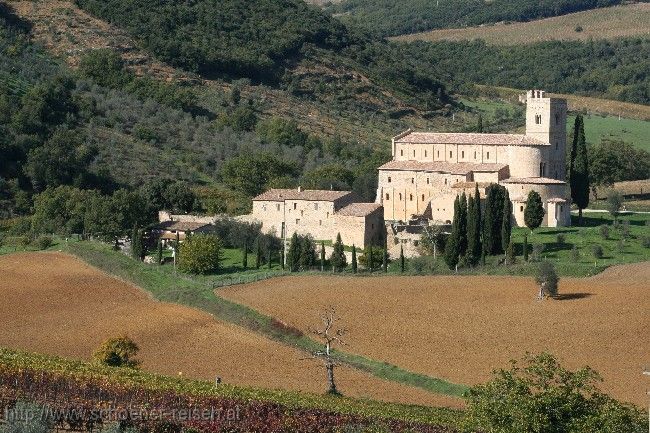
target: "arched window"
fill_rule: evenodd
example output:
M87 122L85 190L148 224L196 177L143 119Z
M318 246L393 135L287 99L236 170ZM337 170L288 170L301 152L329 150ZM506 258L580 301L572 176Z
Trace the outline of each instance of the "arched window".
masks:
M542 123L542 116L540 115L535 115L535 123L539 125Z
M413 196L411 193L409 198L411 202L412 200L413 202Z
M387 192L385 196L387 201L388 199L389 201L390 197L389 192L388 194Z
M403 200L402 199L402 195L403 194L399 193L399 201Z

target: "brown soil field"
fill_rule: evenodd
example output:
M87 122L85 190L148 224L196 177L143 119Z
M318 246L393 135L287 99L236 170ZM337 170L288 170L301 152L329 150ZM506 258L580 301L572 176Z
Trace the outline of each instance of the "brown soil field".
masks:
M93 350L106 338L125 334L134 339L141 348L139 356L144 370L172 375L182 373L184 377L212 380L218 375L228 384L295 390L319 393L325 390L325 371L315 362L302 360L304 353L233 325L221 322L209 314L179 305L157 302L141 289L105 274L75 258L61 253L20 253L0 257L0 346L81 359L89 359ZM432 394L422 390L379 379L350 368L339 368L337 372L340 389L345 395L414 404L460 406L460 400Z
M405 41L422 40L432 41L445 40L460 41L465 40L484 39L488 44L499 45L517 45L552 40L574 40L607 39L626 37L650 37L650 31L647 24L650 20L650 4L640 3L585 11L561 16L520 23L486 25L474 27L451 29L442 29L396 37L392 39ZM574 30L579 26L583 28L579 33Z
M643 366L650 362L650 298L649 294L650 262L612 268L597 276L584 279L563 278L559 283L563 299L538 301L533 278L484 276L362 277L339 277L297 276L220 289L220 295L252 307L302 329L316 326L319 312L331 305L337 309L342 325L348 329L347 350L418 372L447 379L457 383L475 384L490 379L492 369L509 367L509 360L523 358L527 352L536 353L547 351L556 355L566 367L577 368L588 365L601 373L604 379L601 388L620 399L642 405L647 403L646 389L650 385L642 375Z

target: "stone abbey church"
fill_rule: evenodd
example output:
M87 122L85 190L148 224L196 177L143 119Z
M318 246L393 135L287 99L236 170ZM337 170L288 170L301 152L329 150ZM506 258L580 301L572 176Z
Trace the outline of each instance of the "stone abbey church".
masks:
M290 189L271 189L253 199L253 212L244 219L261 222L265 231L272 231L282 237L289 238L295 231L299 234L310 234L317 240L334 240L339 232L345 244L360 246L376 244L386 237L394 237L395 231L390 228L414 219L424 220L431 224L449 224L453 218L453 204L456 196L462 193L473 194L477 185L482 198L489 183L497 183L506 187L513 204L512 224L523 227L525 202L529 192L533 190L540 194L545 208L544 226L556 227L570 225L570 193L567 185L565 167L567 106L566 100L546 97L545 91L531 90L526 94L526 134L441 133L405 131L392 139L392 160L378 168L378 189L375 203L362 203L354 193L337 191Z

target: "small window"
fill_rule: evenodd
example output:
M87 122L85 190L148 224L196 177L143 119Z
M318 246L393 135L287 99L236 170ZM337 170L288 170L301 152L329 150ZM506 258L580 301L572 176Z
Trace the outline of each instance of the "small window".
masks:
M412 178L411 181L412 185L414 182L414 178Z
M391 183L391 179L392 180L390 176L388 178L388 183Z
M437 151L437 156L439 159L440 155L440 151Z
M300 219L296 219L296 224L300 224Z
M319 209L319 205L318 203L314 203L314 210L318 210Z
M452 158L453 158L453 153L451 150L449 153L449 157Z
M268 210L267 209L267 208L266 204L263 204L262 209L264 211Z
M523 212L524 210L524 206L520 206L520 211Z
M447 185L447 179L445 179L445 185Z
M424 156L426 159L427 155L427 150L425 150L424 152Z
M386 193L385 198L386 196L386 200L390 200L390 196L389 193Z
M464 158L465 157L465 153L463 150L461 153L461 158Z
M403 200L402 199L402 195L403 194L399 193L399 201Z
M535 118L535 123L539 125L542 123L542 116L540 115L536 115Z
M422 201L425 201L425 196L423 193L422 195L421 198L422 196Z
M403 149L401 149L400 152L400 156L403 156Z
M487 152L487 156L486 159L490 159L490 152Z
M413 151L413 157L417 156L416 155L416 151L414 149Z
M563 205L560 205L560 212L563 212Z
M474 159L477 159L477 153L478 152L474 151Z
M319 225L322 225L322 220L319 220Z
M430 180L431 179L427 178L427 184L430 184Z
M296 210L297 208L297 203L294 203L293 205L293 209Z
M371 224L371 229L374 229L374 223Z
M409 198L411 202L412 200L413 202L413 196L411 193Z
M279 211L280 211L280 204L276 204L276 210Z
M300 210L302 211L300 212L302 217L304 214L304 210Z

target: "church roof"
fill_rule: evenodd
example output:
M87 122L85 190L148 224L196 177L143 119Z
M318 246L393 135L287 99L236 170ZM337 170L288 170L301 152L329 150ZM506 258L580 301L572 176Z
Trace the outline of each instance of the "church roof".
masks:
M541 185L556 184L558 185L565 184L565 182L557 179L548 178L544 177L530 177L526 178L510 178L500 181L501 183L516 184L539 184Z
M522 134L499 134L477 133L448 133L426 132L408 132L407 132L394 137L395 142L400 143L439 144L465 144L488 145L550 145L550 144L538 139Z
M318 190L286 189L271 189L253 198L253 201L273 201L296 200L319 201L334 201L355 193L348 191Z
M376 203L353 203L339 210L335 215L350 216L366 216L372 213L381 208L381 205Z
M506 164L488 163L452 163L440 161L427 162L415 161L390 161L379 167L379 170L400 170L417 171L440 172L444 173L465 175L471 172L497 172L508 166Z

